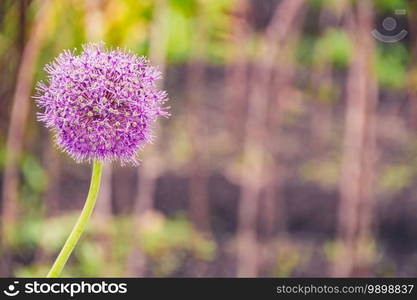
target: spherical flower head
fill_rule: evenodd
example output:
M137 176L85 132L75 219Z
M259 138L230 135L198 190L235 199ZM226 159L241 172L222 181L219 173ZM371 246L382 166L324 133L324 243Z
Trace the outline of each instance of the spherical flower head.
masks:
M138 57L131 53L120 49L110 50L105 49L103 43L85 45L80 55L75 55L75 51L65 51L52 63L46 66L45 70L48 74L48 84L40 82L37 86L37 105L43 111L38 114L38 119L53 131L58 146L78 162L89 161L97 161L104 162L120 160L122 164L127 163L137 164L137 154L141 147L152 140L152 127L158 116L168 116L167 108L162 105L167 101L166 93L157 89L155 83L160 77L160 73L143 57Z

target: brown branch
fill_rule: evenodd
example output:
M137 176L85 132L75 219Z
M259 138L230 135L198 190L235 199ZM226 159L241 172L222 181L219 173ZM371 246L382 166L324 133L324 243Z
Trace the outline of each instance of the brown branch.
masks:
M244 157L243 168L241 176L241 196L238 215L239 222L238 227L238 255L237 275L241 277L252 277L257 275L258 264L257 259L258 254L257 248L256 221L258 214L258 204L261 190L265 183L265 158L267 154L265 150L267 127L266 121L268 116L268 99L269 97L268 88L271 83L273 67L282 45L290 33L300 10L305 2L304 0L283 0L278 6L275 12L272 20L266 31L260 47L257 63L255 67L249 98L248 117L246 125L246 133L244 145Z
M15 225L17 217L18 180L18 161L22 152L24 132L29 112L30 104L30 98L33 82L36 63L38 57L44 40L48 31L49 14L51 12L49 0L44 0L37 15L28 41L25 46L22 56L20 66L18 71L16 87L14 94L7 140L6 145L5 169L4 170L2 202L2 242L7 242L7 234L11 228Z
M229 42L233 47L229 59L228 65L226 69L225 96L225 115L224 113L225 122L224 126L228 128L230 132L230 138L233 140L236 150L239 151L242 143L243 133L241 129L244 123L244 118L245 114L244 109L247 99L247 91L249 60L249 56L244 46L248 44L250 35L251 34L247 18L249 8L249 4L247 0L243 0L238 2L236 9L231 17L232 25L231 39Z
M361 250L363 246L370 243L370 237L372 213L372 195L373 167L375 156L375 108L377 100L377 87L372 64L374 43L371 34L373 18L371 2L367 0L359 2L354 18L353 25L350 32L355 49L350 68L347 85L347 103L345 124L344 147L340 186L339 227L339 241L341 248L333 268L333 276L367 275L370 259Z
M189 134L191 149L190 159L188 167L189 177L189 215L193 223L197 229L203 232L210 233L209 207L207 186L208 176L208 172L207 167L208 163L207 142L207 117L204 106L204 79L206 68L204 60L204 54L207 43L206 20L201 3L195 19L195 29L192 42L192 47L190 55L190 60L187 66L187 77L186 81L187 99L187 130Z

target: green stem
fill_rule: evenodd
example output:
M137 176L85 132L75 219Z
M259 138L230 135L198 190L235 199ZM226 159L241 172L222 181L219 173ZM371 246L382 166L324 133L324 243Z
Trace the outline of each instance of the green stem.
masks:
M83 209L71 233L54 263L47 276L47 278L55 278L59 276L67 261L77 243L94 208L95 203L97 198L100 185L101 176L102 170L102 164L98 162L94 162L93 165L92 176L88 195Z

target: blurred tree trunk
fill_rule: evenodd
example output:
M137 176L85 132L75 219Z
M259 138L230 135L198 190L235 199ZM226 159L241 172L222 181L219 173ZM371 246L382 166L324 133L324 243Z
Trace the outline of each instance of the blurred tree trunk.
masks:
M350 32L354 49L347 81L347 103L345 124L344 149L341 174L340 189L339 221L338 228L340 249L333 267L333 276L369 276L369 270L372 258L372 250L371 227L373 202L372 197L373 169L375 157L375 114L377 99L377 89L375 75L373 70L374 40L370 33L373 27L373 7L371 1L359 1L351 20Z
M20 26L19 31L20 29L18 44L19 49L19 53L23 53L24 47L25 46L26 30L27 12L28 4L29 0L21 0L19 4L20 4L19 11L19 20Z
M156 186L156 182L162 172L161 165L161 157L163 154L161 150L161 145L162 137L160 137L161 130L160 126L156 126L155 131L159 132L154 135L158 137L153 144L147 146L143 153L143 161L137 170L138 174L138 189L136 198L134 203L135 223L141 227L141 221L145 215L151 213L154 209L154 194ZM152 63L157 66L160 72L164 75L166 68L166 59L168 40L168 33L169 3L165 0L156 0L154 6L154 15L150 30L149 58ZM146 274L147 259L140 246L134 245L128 260L127 274L133 276L144 277ZM158 83L161 87L165 84L163 78Z
M206 69L204 58L207 41L207 36L203 3L199 1L199 7L195 18L195 22L190 59L187 68L186 90L187 92L187 129L189 134L191 146L191 151L188 168L189 174L189 215L195 227L199 230L206 233L210 233L209 205L208 200L208 191L207 187L208 181L208 172L207 168L208 164L207 123L207 116L204 105L204 77Z
M233 141L232 145L236 145L236 150L239 151L242 144L243 134L242 127L244 123L245 109L247 98L248 72L249 56L245 47L249 42L249 38L251 34L247 18L248 14L249 4L247 0L241 0L236 4L237 6L231 17L232 23L232 34L230 42L233 46L226 69L225 104L225 126L230 133L230 137Z
M24 132L30 108L31 100L30 98L32 90L35 68L38 57L48 30L47 30L51 12L49 0L43 1L34 21L33 28L23 51L17 77L15 92L13 98L11 115L6 143L5 164L4 168L1 218L2 228L1 241L2 247L7 248L8 240L8 235L15 227L18 215L18 208L17 210L19 178L18 163L22 152ZM2 260L4 264L7 260L4 255Z
M282 124L284 111L290 102L296 99L297 93L294 82L296 73L296 50L299 45L300 32L304 19L300 11L296 12L298 19L297 24L293 23L282 43L280 48L277 52L277 59L275 63L275 68L269 92L272 95L271 102L268 108L267 124L268 138L266 145L270 152L271 158L266 173L266 180L263 200L263 208L259 217L265 238L269 241L275 234L286 235L286 215L282 190L285 178L285 170L284 166L280 164L280 153L282 142Z
M252 76L248 107L248 113L243 150L243 162L241 178L241 192L238 215L237 252L237 277L257 277L258 269L257 222L260 195L267 182L265 166L266 159L269 155L265 148L268 134L267 125L269 100L271 96L269 92L269 88L272 82L273 69L280 48L291 31L297 16L305 1L301 0L283 0L278 5L274 13L271 23L266 30L265 34L260 42L260 47Z

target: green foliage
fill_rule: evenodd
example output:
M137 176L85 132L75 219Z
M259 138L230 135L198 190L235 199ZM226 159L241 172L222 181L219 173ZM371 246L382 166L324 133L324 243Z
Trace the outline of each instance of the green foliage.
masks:
M311 253L311 249L306 245L301 246L284 240L278 240L277 243L276 260L272 270L272 277L282 277L284 278L293 276L294 270L298 269L304 265L310 259Z
M296 267L299 266L301 260L301 256L299 252L295 251L293 250L295 249L290 249L290 251L283 251L279 253L278 252L277 259L275 269L274 268L273 275L275 277L291 277L292 274Z
M315 9L319 9L325 5L328 4L329 1L327 0L310 0L309 3L311 7Z
M102 39L109 44L113 46L128 46L131 50L141 54L146 54L149 41L148 33L150 22L152 18L153 0L141 1L123 0L125 1L110 2L104 11L103 20L103 24L105 28Z
M331 189L336 187L339 179L340 167L339 162L332 160L324 160L320 161L313 161L307 162L301 166L300 170L300 174L303 179L308 182L313 182L318 184L322 187L327 189Z
M40 211L41 210L40 199L42 192L46 189L47 178L45 173L38 160L32 155L27 154L23 156L20 167L23 178L19 193L19 206L25 217L12 228L8 232L8 241L13 249L18 253L25 253L34 249L39 238L41 224Z
M19 6L17 2L16 2L11 5L10 4L8 9L3 16L4 19L0 21L0 42L1 40L0 47L0 53L4 53L4 50L10 50L8 47L12 45L14 40L15 40L17 35L18 35L17 26L19 19Z
M187 257L202 261L208 261L214 258L216 247L215 243L211 240L194 231L190 222L183 215L167 220L163 215L155 214L148 214L140 222L140 227L133 219L125 217L113 219L109 227L99 218L93 218L89 223L84 234L76 248L63 276L99 276L120 276L125 273L129 258L133 251L141 249L150 260L152 272L159 276L167 276L183 266ZM41 222L38 217L37 223L26 221L22 223L23 228L19 231L20 239L31 242L31 248L38 244L40 253L50 258L43 263L36 261L31 265L18 268L16 273L31 277L36 276L44 276L53 260L60 250L77 218L78 212L58 217L50 218ZM28 245L19 244L20 249L28 249Z
M89 238L91 239L85 239L76 252L76 257L78 261L78 269L80 274L85 274L85 276L94 276L97 274L103 274L103 272L106 268L108 262L106 262L106 255L104 247L96 240Z
M229 24L230 20L225 12L232 6L233 2L224 0L210 1L176 0L171 0L169 9L168 24L169 24L167 57L170 62L177 63L186 61L189 57L193 48L198 47L195 43L204 43L205 48L201 58L212 62L220 63L224 61L226 42L225 37L229 28ZM202 37L205 41L196 41L194 37L196 34L197 22L201 22Z
M323 9L330 11L339 11L344 9L342 8L354 0L336 0L338 1L330 0L309 0L309 4L312 9L316 11L320 11L318 10Z
M401 44L397 43L397 44L389 46L388 48L378 48L376 54L377 52L376 65L376 69L379 82L383 87L391 89L400 89L404 87L406 83L407 69L407 62L408 54L406 48Z
M315 52L311 50L315 48L316 41L315 37L309 35L305 35L299 42L299 47L296 48L297 54L296 53L297 62L301 65L310 66L312 65L314 60L315 60Z
M14 273L16 277L21 278L36 278L36 277L40 278L45 276L48 272L46 265L32 265L30 266L17 268Z
M36 249L39 238L41 227L41 219L36 215L32 214L27 216L24 220L16 224L15 228L9 232L8 239L12 248L15 253L22 255L30 253Z
M43 228L47 228L50 230L44 230L40 238L39 243L40 247L46 252L51 254L58 251L62 246L68 236L71 229L77 218L77 214L73 213L58 217L50 218L44 221Z
M173 10L170 14L168 22L169 22L169 28L174 29L169 31L168 46L168 51L167 55L169 60L172 62L180 62L184 61L187 57L190 50L191 44L190 37L192 33L189 19L185 15L180 12Z
M45 189L47 181L47 177L44 170L41 166L39 161L33 156L29 155L25 155L22 161L22 173L24 181L28 186L30 190L36 193L40 193Z
M169 3L171 7L175 10L179 12L183 15L187 17L191 17L195 16L198 10L198 1L196 0L169 0ZM215 2L217 1L213 1L211 2Z
M406 7L407 6L407 2L404 0L375 0L374 3L375 7L380 11L385 12L393 12L397 9L402 9Z
M380 175L378 182L381 188L392 191L397 192L402 190L407 187L411 185L416 172L414 171L414 167L407 164L408 165L394 165L385 167Z
M340 69L346 67L349 61L350 55L352 49L350 40L345 31L337 29L328 29L317 41L315 51L315 62L320 65L329 63Z
M157 214L153 214L147 216L143 224L139 230L139 245L147 255L151 258L154 263L154 272L159 276L166 276L170 274L180 266L183 260L187 257L187 253L200 260L209 260L213 259L215 251L215 244L211 241L205 238L199 233L193 230L192 225L188 220L181 216L171 219L166 219L161 215Z
M329 83L325 82L318 87L317 100L323 103L331 104L332 103L336 102L337 98L339 100L340 92L330 81Z
M5 165L5 161L6 151L4 143L0 142L0 170L4 170L3 169Z
M371 263L377 259L377 244L375 239L371 238L367 239L359 240L356 246L356 250L362 261L367 263ZM347 251L346 245L339 241L328 241L323 244L323 252L327 258L331 262L336 262L341 260L346 259Z

